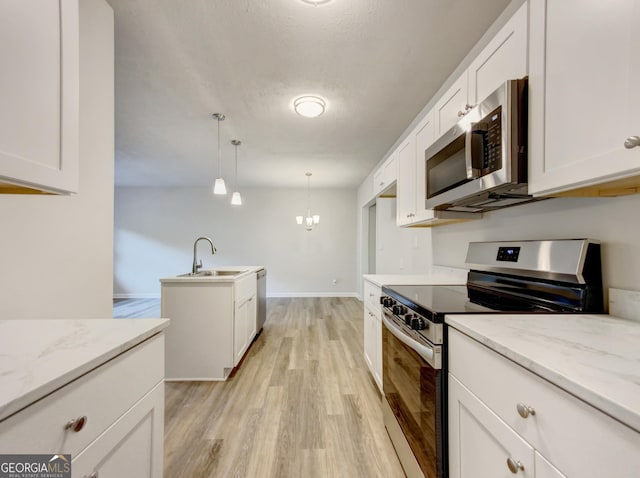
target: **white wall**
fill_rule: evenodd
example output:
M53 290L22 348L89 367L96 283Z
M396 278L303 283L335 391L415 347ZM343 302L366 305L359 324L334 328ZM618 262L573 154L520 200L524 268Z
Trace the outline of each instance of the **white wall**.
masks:
M245 204L241 208L230 207L228 198L214 197L208 188L117 188L115 197L114 292L116 297L158 297L160 292L159 278L190 272L193 259L193 242L199 236L210 236L219 252L212 256L204 243L200 243L198 250L205 269L226 265L264 265L267 269L267 295L272 296L330 296L353 295L357 292L356 267L356 190L311 190L311 211L321 216L321 223L311 233L295 223L295 216L306 213L307 189L265 189L241 190Z
M376 244L376 274L413 274L426 272L432 264L431 228L405 228L396 226L396 198L377 198L376 203L376 227L377 231Z
M485 215L482 220L451 225L433 229L433 255L435 264L459 267L463 267L468 243L472 241L535 239L579 238L585 237L600 240L602 245L603 280L605 288L611 287L635 290L640 290L640 194L613 198L557 198L492 212Z
M0 319L57 318L108 318L112 316L112 277L114 117L113 106L113 11L103 0L82 0L80 6L80 193L72 196L42 196L0 195L0 217L3 223L0 238Z

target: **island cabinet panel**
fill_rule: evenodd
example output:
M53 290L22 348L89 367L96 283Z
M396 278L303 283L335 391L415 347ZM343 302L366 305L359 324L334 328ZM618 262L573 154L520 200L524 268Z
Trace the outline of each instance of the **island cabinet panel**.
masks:
M172 319L172 323L167 332L167 342L165 374L168 380L224 380L234 366L233 346L234 332L234 298L233 281L228 282L164 283L162 287L161 309L163 317Z
M0 177L0 192L40 192L69 193L78 192L79 85L79 0L22 0L3 3L0 9L0 60L3 68L0 77Z

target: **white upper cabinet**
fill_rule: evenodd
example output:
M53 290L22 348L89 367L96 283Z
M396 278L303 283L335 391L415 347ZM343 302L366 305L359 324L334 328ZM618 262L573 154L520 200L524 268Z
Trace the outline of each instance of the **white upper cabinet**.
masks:
M414 139L416 152L415 189L416 214L415 219L421 221L432 219L434 215L433 211L425 208L426 194L426 165L425 150L434 142L435 137L434 113L432 109L418 125L412 134Z
M530 0L530 83L529 191L537 195L551 195L608 182L592 189L572 192L583 195L609 195L638 191L640 168L640 142L633 139L640 136L640 27L640 0L628 0L612 2L586 2L582 0ZM615 184L610 182L628 178Z
M527 74L527 5L525 2L471 64L468 69L468 98L470 106L474 106L487 97L506 80L524 78Z
M468 68L436 103L435 110L435 136L439 137L455 124L478 103L483 100L504 82L510 79L518 79L526 76L528 67L527 50L527 3L521 6L473 61Z
M416 209L416 148L413 134L410 134L408 138L400 145L398 152L398 167L397 190L397 225L403 225L411 223L415 217Z
M79 46L78 0L23 0L2 3L0 7L0 60L2 67L0 78L0 177L0 192L26 192L30 190L62 193L77 192L78 184Z
M377 196L381 195L383 196L387 195L392 197L395 196L395 190L391 187L395 185L397 177L397 160L398 152L396 149L375 172L373 176L373 187L374 195Z
M434 111L435 115L435 120L436 136L439 137L459 121L459 119L471 109L471 105L468 102L468 76L466 70L436 103Z

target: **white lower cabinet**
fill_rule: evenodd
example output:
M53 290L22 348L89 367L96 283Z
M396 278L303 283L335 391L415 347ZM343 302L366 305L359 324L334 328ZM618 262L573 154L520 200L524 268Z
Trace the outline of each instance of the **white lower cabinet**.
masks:
M514 472L523 477L534 477L534 449L527 443L453 376L449 374L449 439L450 447L449 456L450 478L490 477L494 478L511 476Z
M162 473L164 406L164 384L158 384L155 388L89 446L76 457L72 459L72 471L73 477L119 478L123 477L161 477Z
M116 357L1 422L0 427L0 450L6 454L70 454L72 459L72 477L77 478L89 477L112 478L161 477L163 472L164 390L164 334L160 333Z
M379 389L382 393L382 324L380 300L381 292L381 287L365 280L364 283L364 292L365 296L364 305L364 319L363 323L364 335L364 357L371 373L374 378Z
M547 460L539 453L535 451L535 462L536 478L567 478L559 471Z
M640 467L640 433L611 418L595 408L476 341L450 327L449 332L449 423L450 469L452 478L491 477L523 476L541 478L573 477L578 478L599 478L606 476L621 478L637 478Z

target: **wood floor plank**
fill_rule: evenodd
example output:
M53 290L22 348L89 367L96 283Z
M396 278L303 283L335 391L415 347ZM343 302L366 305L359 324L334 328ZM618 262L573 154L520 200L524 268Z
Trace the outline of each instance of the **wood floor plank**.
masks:
M368 478L373 477L400 478L404 475L384 427L380 405L381 397L363 359L363 303L354 298L268 298L265 328L249 349L239 367L226 382L169 382L165 384L165 448L164 477L169 478L249 477L262 478ZM120 308L130 317L140 317L139 312L159 316L159 300L156 315L149 301L142 302L138 311L131 300Z

